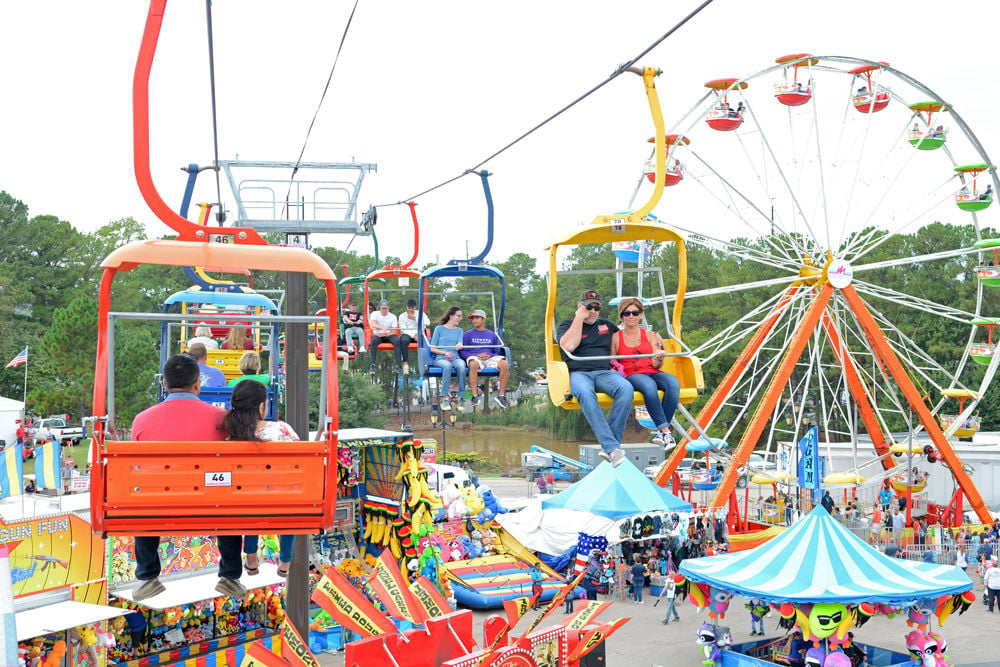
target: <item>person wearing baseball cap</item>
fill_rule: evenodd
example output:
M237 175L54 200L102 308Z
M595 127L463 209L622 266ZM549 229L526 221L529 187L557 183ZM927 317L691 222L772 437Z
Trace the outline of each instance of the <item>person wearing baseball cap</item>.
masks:
M482 396L478 384L478 374L482 368L496 368L499 373L499 393L494 396L494 401L500 408L507 409L510 405L505 395L509 374L509 367L502 341L496 333L486 328L487 313L481 309L476 309L469 315L474 327L463 334L463 347L460 354L468 366L469 381L472 393L472 408L482 405Z
M625 460L621 445L627 420L632 408L633 387L620 373L611 369L610 362L612 339L618 328L614 323L600 317L601 297L595 290L586 290L580 297L574 317L561 322L557 331L557 338L562 356L570 372L570 391L577 400L602 449L600 456L617 467ZM609 415L605 417L596 395L599 390L614 400ZM591 359L586 357L605 357Z
M402 354L400 348L399 325L397 317L389 311L389 301L383 298L379 303L379 308L370 314L369 321L372 331L372 336L368 343L370 359L370 373L374 374L376 367L376 359L379 343L392 343L395 360L395 369L397 374L402 374Z

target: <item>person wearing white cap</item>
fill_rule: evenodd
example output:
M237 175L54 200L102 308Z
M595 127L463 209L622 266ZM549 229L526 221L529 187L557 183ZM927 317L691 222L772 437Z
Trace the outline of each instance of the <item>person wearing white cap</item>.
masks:
M369 319L373 334L369 342L370 368L371 373L375 372L378 347L380 343L391 343L393 348L396 372L402 374L402 358L400 350L400 341L398 333L399 326L397 317L389 311L389 302L384 299L379 302L379 308L370 314Z
M478 374L481 368L496 368L499 372L499 393L493 397L498 406L504 409L509 408L509 403L505 395L509 373L509 365L505 356L502 341L496 333L486 328L485 324L487 315L483 309L475 309L469 317L473 322L473 328L463 334L463 347L460 354L468 366L469 382L471 387L473 408L482 404L482 397L478 384Z

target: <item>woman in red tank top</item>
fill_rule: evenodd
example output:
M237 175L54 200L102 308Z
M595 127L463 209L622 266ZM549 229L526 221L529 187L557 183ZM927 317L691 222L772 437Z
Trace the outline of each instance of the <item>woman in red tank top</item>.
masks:
M644 309L642 302L636 297L626 297L621 300L618 307L621 327L612 339L611 356L624 355L619 361L625 369L625 376L632 386L643 395L646 408L657 430L652 441L670 450L675 444L670 427L679 401L680 386L676 377L661 370L666 354L662 338L656 333L639 328ZM659 391L664 393L661 401ZM649 356L635 356L631 355L653 355Z

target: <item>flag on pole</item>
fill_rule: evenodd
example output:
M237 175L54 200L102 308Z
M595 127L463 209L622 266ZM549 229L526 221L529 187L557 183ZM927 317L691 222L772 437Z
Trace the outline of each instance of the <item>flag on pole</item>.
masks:
M603 552L607 550L608 546L608 541L606 537L600 536L594 536L583 532L578 532L578 548L574 568L574 574L577 574L587 569L589 565L589 556L592 551L598 551Z
M5 449L0 460L0 499L23 494L23 449L21 444L16 444L15 446Z
M62 485L61 454L61 446L59 442L52 441L44 444L35 450L35 464L36 488L41 489L47 488L54 489L60 489Z
M19 365L27 363L28 359L28 348L26 347L4 367L7 368L15 367Z

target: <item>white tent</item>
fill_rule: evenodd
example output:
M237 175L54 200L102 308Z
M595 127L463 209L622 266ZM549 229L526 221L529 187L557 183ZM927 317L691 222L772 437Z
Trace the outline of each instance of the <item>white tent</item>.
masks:
M0 440L4 440L8 446L13 445L16 441L16 431L18 427L19 421L23 421L25 405L24 402L2 397L0 397Z

